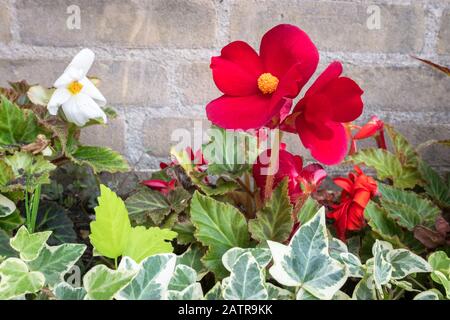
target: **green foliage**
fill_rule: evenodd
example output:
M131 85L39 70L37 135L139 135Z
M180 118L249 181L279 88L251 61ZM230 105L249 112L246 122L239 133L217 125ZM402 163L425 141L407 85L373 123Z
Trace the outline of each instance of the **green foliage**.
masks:
M1 194L0 195L0 218L2 218L6 217L10 215L16 210L16 206L15 203Z
M118 153L110 149L105 147L83 146L79 146L71 155L71 159L76 163L82 165L87 165L91 167L95 173L104 172L108 172L112 173L119 172L126 172L130 169L127 163L123 157Z
M411 231L418 225L429 226L427 227L433 226L440 212L439 208L435 206L432 202L426 199L422 198L417 194L413 192L401 190L385 184L379 183L378 188L381 195L381 204L391 218L395 220L399 225L406 228Z
M3 96L0 96L0 150L3 150L18 147L33 142L37 136L39 132L37 120L34 114L28 110L22 110L16 105Z
M450 207L450 186L440 177L438 173L425 163L421 162L419 167L421 175L425 181L424 188L428 195L430 195L440 206L445 207Z
M428 261L431 266L432 270L431 278L437 283L443 286L445 290L447 299L450 299L450 259L445 252L441 251L437 251L432 254L428 257Z
M20 258L25 261L31 261L36 259L39 255L44 247L46 242L51 235L51 231L42 232L30 234L26 227L22 226L17 232L14 238L11 239L10 242L11 247L20 253Z
M292 211L292 207L288 193L288 182L285 178L277 187L273 192L270 199L265 204L263 208L256 214L256 218L249 221L249 230L253 238L261 242L268 240L282 242L286 240L289 236L293 226L293 223L291 215Z
M243 215L234 207L228 204L222 203L209 197L201 195L197 191L192 198L191 207L191 218L193 223L196 228L195 236L203 245L208 246L209 250L203 258L203 262L208 269L214 272L217 277L223 278L227 273L221 262L222 255L229 249L236 247L241 247L245 248L249 246L249 239L247 223Z
M91 233L90 238L93 245L100 254L111 259L116 259L121 256L128 256L138 262L151 255L161 253L172 252L173 248L167 241L176 237L176 233L172 231L158 228L156 227L147 229L142 226L132 227L129 219L128 212L123 201L115 193L105 186L101 184L101 196L98 198L99 204L95 209L96 215L96 220L91 223Z
M44 286L45 278L41 272L30 271L26 263L18 258L9 258L0 264L0 300L5 300L10 299L24 295L28 293L33 293L38 291Z
M298 213L298 214L297 218L300 223L303 224L307 222L312 218L313 218L319 209L320 207L319 203L313 198L309 196L302 206Z

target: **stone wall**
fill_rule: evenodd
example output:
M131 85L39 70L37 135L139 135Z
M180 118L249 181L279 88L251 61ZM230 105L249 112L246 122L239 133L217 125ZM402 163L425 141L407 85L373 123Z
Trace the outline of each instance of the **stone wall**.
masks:
M90 74L102 78L100 89L120 115L110 126L88 129L83 134L83 140L89 144L107 145L126 155L131 164L138 170L154 169L168 155L173 129L181 127L191 130L196 125L208 126L204 110L206 103L220 94L214 85L209 68L209 57L219 54L221 47L233 40L245 40L257 47L260 38L266 30L279 23L294 23L307 32L320 50L321 60L318 71L322 71L329 62L338 59L344 63L345 74L354 78L364 90L365 110L361 123L374 114L395 125L415 144L431 139L450 138L450 82L448 77L412 59L412 54L450 66L450 0L444 0L156 0L0 0L0 85L5 86L7 80L27 79L32 83L39 83L50 86L71 58L81 47L89 47L97 53L97 60ZM426 158L441 171L450 171L449 149L432 147L426 150ZM288 136L290 147L309 158L296 137Z

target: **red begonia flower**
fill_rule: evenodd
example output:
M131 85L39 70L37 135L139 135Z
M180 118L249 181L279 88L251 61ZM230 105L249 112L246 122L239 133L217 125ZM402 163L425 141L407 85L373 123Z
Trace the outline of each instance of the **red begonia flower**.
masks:
M333 211L327 214L327 217L335 220L334 224L336 229L338 238L344 241L346 240L346 231L358 231L365 226L364 211L367 204L372 197L376 195L377 191L377 183L373 178L365 175L359 167L355 166L356 173L350 173L348 178L340 177L333 180L335 184L341 187L342 189L340 204L335 206Z
M291 99L296 97L315 71L319 60L318 51L305 32L293 25L283 24L270 29L262 38L259 55L250 45L241 41L232 42L223 48L220 55L211 59L211 67L215 84L224 95L210 102L206 108L208 119L217 126L228 129L256 129L266 126L273 127L289 113L292 105Z
M146 180L142 182L142 184L147 186L152 189L161 193L167 196L169 192L175 189L176 180L174 179L167 181L156 179L152 179L154 180Z
M345 123L353 121L361 115L363 108L363 103L361 97L363 93L361 89L354 81L349 78L340 76L342 72L342 65L338 62L333 62L318 78L295 107L292 115L286 119L281 128L286 131L293 132L297 132L304 146L309 149L313 157L322 163L329 165L337 164L343 160L347 153L350 138L344 125Z
M384 122L376 116L372 116L370 120L363 126L358 131L353 138L353 140L360 140L365 139L371 137L375 137L378 147L383 149L387 149L386 143L384 135Z
M288 177L288 185L289 195L292 203L295 203L298 198L302 193L302 187L308 189L304 191L313 192L321 183L326 176L326 173L320 165L316 164L309 165L303 168L303 162L301 157L292 154L285 150L285 145L281 143L281 147L279 151L279 166L274 178L274 188L286 177ZM267 177L266 172L263 172L264 169L268 169L271 155L271 150L269 149L262 153L258 158L256 162L253 166L253 175L256 185L260 188L261 195L264 199L265 185Z

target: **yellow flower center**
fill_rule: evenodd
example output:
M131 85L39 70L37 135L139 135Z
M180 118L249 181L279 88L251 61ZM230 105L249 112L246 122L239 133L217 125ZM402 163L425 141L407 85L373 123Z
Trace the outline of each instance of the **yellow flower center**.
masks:
M258 87L263 94L270 94L276 91L277 88L279 83L279 79L271 74L272 73L262 73L258 79Z
M72 81L67 87L67 88L72 95L76 95L77 94L82 90L83 86L80 82L76 81Z

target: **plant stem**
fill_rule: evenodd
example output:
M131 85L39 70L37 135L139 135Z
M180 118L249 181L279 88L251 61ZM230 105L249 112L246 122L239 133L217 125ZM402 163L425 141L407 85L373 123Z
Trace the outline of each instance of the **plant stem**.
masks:
M272 193L275 178L275 174L278 169L279 163L280 136L280 131L279 129L275 129L275 131L274 140L271 147L271 153L269 165L268 170L268 174L265 185L264 192L264 200L265 200L269 199Z
M117 259L118 261L117 256L114 260L114 264L116 271L118 267L118 263Z
M31 219L30 216L29 200L28 187L28 183L26 183L25 186L25 202L26 220L26 225L28 230L30 230Z
M391 299L394 300L398 300L404 292L406 290L402 289Z
M428 290L427 288L415 279L413 277L409 276L408 275L408 279L415 284L420 288L425 291Z
M34 191L34 193L32 197L32 202L31 207L32 205L31 212L31 220L30 229L30 233L32 233L35 231L37 216L38 211L39 207L40 200L41 194L41 185L39 184Z

